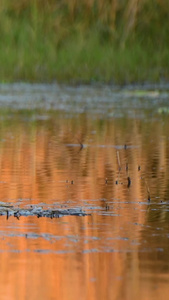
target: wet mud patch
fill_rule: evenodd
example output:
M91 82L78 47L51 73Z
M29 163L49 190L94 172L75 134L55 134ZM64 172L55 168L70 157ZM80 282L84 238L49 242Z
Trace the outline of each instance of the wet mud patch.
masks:
M20 207L15 207L11 205L6 205L5 203L0 205L0 216L2 216L6 215L7 217L7 219L12 216L16 217L18 219L23 216L35 216L38 218L44 217L53 218L59 218L65 216L86 216L90 214L88 214L80 208L57 209L53 209L51 208L45 209L42 207L41 207L34 205L29 206L31 207L18 208Z

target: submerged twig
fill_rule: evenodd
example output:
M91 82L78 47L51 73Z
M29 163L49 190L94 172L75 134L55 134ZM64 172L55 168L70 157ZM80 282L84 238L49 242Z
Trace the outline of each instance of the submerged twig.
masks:
M80 152L84 147L84 146L79 139L77 139L80 145Z
M131 179L129 175L129 170L128 163L126 163L126 167L127 177L127 182L128 180L127 187L129 188L131 184Z
M120 159L119 151L117 151L117 159L118 163L119 171L121 170L121 166Z
M128 172L128 163L126 163L126 172Z
M146 189L147 187L148 200L149 202L151 200L150 191L146 180L145 179Z

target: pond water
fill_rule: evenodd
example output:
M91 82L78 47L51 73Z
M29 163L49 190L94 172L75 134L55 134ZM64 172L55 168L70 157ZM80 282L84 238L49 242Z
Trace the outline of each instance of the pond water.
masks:
M60 218L14 217L0 216L0 299L28 299L97 300L168 299L169 271L169 102L169 86L154 86L114 88L104 86L78 87L70 87L54 85L40 85L14 84L0 86L0 211L5 206L13 206L19 209L35 205L44 209L79 208L88 214L87 216L64 216Z

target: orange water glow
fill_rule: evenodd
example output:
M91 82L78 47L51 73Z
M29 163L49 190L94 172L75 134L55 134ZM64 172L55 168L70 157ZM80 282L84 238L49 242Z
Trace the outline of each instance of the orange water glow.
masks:
M35 204L45 207L65 208L72 207L80 207L91 215L84 217L68 216L56 219L28 217L22 217L18 220L13 217L0 216L0 299L16 300L31 299L53 299L72 300L76 299L103 300L162 299L168 299L169 268L168 257L169 236L168 215L168 186L169 168L167 164L169 150L168 129L167 124L151 119L148 123L142 120L128 119L101 120L89 118L85 115L69 118L53 114L45 121L29 121L22 116L14 115L12 122L5 122L1 119L0 150L0 202L20 207ZM127 186L127 177L131 178L131 186ZM150 204L148 200L149 192L151 197Z

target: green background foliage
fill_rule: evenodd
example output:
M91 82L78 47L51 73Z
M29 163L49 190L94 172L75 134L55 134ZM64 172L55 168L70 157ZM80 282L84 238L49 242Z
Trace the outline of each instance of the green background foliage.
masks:
M165 0L64 0L17 0L12 1L6 0L2 0L0 8L0 81L19 81L17 80L44 82L59 81L74 83L82 82L87 83L95 81L110 83L117 83L142 82L146 81L153 82L168 80L169 74L169 53L168 49L169 41L169 28L168 24L169 16L169 2Z

